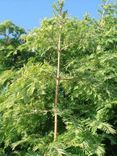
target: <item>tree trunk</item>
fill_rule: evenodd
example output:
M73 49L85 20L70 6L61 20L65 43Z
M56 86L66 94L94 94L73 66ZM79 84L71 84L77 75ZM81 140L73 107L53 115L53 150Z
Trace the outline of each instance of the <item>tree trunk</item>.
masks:
M61 49L61 33L59 36L57 50L57 63L58 61L57 65L57 69L56 82L55 94L54 109L54 141L58 140L57 139L58 129L58 103L59 93L59 89L60 75L60 63Z

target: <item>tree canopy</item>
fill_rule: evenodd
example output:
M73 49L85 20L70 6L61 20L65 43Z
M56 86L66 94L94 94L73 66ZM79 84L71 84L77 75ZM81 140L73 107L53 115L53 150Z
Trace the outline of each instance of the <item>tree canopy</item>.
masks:
M54 16L51 18L43 20L41 26L26 33L25 30L17 26L10 21L6 21L0 24L0 155L5 156L5 154L9 156L116 156L117 138L116 129L117 131L117 47L117 7L116 3L105 3L108 1L103 1L102 8L100 11L100 19L93 19L87 15L81 20L69 17L68 12L63 10L64 2L59 0L54 6ZM54 132L55 104L54 102L56 85L55 80L59 79L57 113L57 139L54 141ZM57 67L57 52L61 53L59 77L56 77Z

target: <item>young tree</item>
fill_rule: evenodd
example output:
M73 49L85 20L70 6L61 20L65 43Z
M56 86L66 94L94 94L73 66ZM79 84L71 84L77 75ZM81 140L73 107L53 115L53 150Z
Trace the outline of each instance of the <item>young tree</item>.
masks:
M66 12L63 12L64 0L59 0L58 3L58 7L55 3L54 8L56 18L57 16L57 20L56 23L57 21L58 32L59 32L58 36L57 51L57 68L56 83L55 95L54 110L55 108L54 113L54 119L55 117L54 122L54 141L58 140L57 139L58 127L58 108L59 92L59 83L61 82L59 82L61 78L60 77L60 63L61 65L60 61L62 49L61 50L62 38L62 33L63 29L66 16Z

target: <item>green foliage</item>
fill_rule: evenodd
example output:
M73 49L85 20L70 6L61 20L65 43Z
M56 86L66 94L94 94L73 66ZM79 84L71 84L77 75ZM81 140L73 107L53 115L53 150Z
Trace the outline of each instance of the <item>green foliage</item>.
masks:
M16 68L22 67L24 63L26 63L29 57L32 56L32 53L28 52L30 51L25 51L25 54L23 50L21 52L19 48L18 48L23 42L21 38L21 35L25 34L25 33L24 29L21 28L17 26L10 21L5 21L2 23L0 23L0 71L7 69Z
M58 1L57 5L54 5L55 15L53 18L43 20L41 27L33 30L27 34L25 34L24 30L7 21L1 24L0 25L0 92L0 156L6 154L10 156L94 156L102 156L109 155L113 156L117 155L115 148L117 145L116 137L117 121L116 109L117 111L117 22L116 5L104 2L103 9L101 12L101 18L95 21L88 16L86 16L81 20L70 18L67 15L63 10L64 1ZM58 119L58 128L59 134L58 139L55 143L53 140L54 114L54 103L55 81L57 56L56 51L58 36L61 31L62 36L61 45L61 77L59 90ZM17 54L18 59L16 58L14 62L11 62ZM62 22L62 29L60 26L60 22ZM60 13L63 11L62 15Z

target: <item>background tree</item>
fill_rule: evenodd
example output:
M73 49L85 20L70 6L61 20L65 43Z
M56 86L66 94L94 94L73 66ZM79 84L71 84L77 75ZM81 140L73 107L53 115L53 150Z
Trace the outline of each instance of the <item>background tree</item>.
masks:
M25 62L26 64L26 60L31 56L33 55L27 51L27 53L25 50L25 54L22 49L22 53L19 48L18 50L18 46L20 46L23 42L21 38L21 35L27 34L26 33L24 29L17 26L10 21L5 21L2 23L0 23L0 70L2 70L14 68L20 68Z

